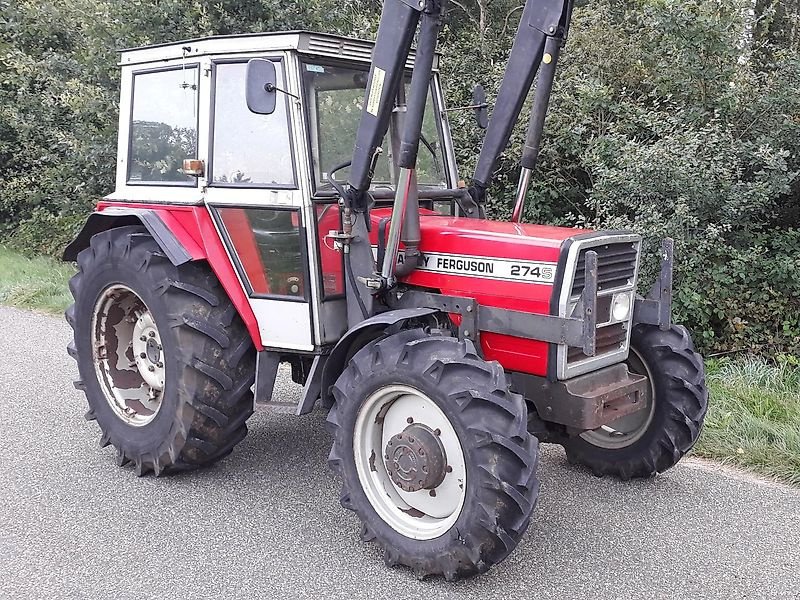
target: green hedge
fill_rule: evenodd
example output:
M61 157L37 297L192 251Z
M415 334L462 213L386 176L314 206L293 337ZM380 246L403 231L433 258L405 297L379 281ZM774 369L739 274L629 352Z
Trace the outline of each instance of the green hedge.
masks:
M752 2L748 0L598 0L576 10L573 27L557 80L541 158L525 214L526 221L596 228L631 228L644 234L649 255L644 277L654 277L657 245L664 236L676 238L676 313L693 331L703 352L744 349L800 353L800 177L800 44L798 3ZM25 252L57 255L95 202L113 188L117 111L116 48L219 33L311 28L369 37L375 33L379 2L307 0L289 5L278 0L115 2L108 0L0 0L0 241ZM491 95L498 87L520 12L515 1L464 2L452 6L443 38L443 73L450 106L468 104L473 83L485 83ZM522 120L500 164L488 203L491 216L508 218L527 118ZM450 113L462 174L470 174L482 139L468 111Z

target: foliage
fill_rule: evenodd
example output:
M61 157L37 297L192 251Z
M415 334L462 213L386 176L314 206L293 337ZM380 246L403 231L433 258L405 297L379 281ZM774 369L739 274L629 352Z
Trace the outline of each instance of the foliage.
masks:
M27 258L0 246L0 303L61 315L72 300L67 286L67 280L75 273L73 265L59 263L53 258L45 257Z
M697 454L744 467L800 485L800 371L796 357L779 356L777 364L769 364L758 358L743 358L707 364L709 383L714 400L710 405L703 432L695 450Z
M554 91L544 144L524 215L527 221L586 227L632 228L644 234L651 258L662 236L676 238L676 316L693 329L700 348L707 352L744 348L800 353L800 94L800 2L767 0L598 0L577 9ZM117 111L116 48L215 34L306 28L373 37L380 3L367 0L306 0L289 4L273 0L114 2L110 0L0 0L0 238L20 249L58 253L94 200L113 189ZM442 45L442 69L449 106L468 105L473 84L480 82L496 94L521 11L515 0L461 0L451 2ZM495 219L509 217L526 120L524 114L496 173L488 208ZM468 111L450 113L462 175L472 172L482 138ZM644 266L645 284L656 274L654 258Z

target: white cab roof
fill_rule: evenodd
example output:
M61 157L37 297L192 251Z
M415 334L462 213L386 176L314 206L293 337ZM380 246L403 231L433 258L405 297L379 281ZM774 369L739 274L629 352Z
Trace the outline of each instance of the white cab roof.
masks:
M215 36L126 49L121 51L120 66L151 65L172 60L210 55L218 56L227 54L260 53L294 50L303 54L370 63L374 42L333 35L301 31L284 32ZM407 62L407 68L413 68L414 52L412 51ZM438 67L438 55L434 67Z

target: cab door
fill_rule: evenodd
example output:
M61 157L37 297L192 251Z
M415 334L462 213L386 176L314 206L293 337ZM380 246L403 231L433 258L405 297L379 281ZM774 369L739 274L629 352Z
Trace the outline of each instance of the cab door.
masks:
M204 199L250 299L258 324L264 346L268 348L310 351L315 348L312 312L315 282L310 279L315 270L309 269L307 221L292 135L298 124L293 114L299 111L292 98L284 94L278 95L275 113L267 115L253 114L247 107L244 93L247 62L253 55L208 61L206 72L212 81L208 112L210 120L207 161L204 178ZM277 67L279 89L287 89L287 56L279 53L273 56L260 56L273 61Z

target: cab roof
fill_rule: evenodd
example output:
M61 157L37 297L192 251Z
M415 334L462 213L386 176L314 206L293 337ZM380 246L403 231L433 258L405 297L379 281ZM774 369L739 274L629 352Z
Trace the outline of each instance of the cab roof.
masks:
M277 32L212 36L124 49L120 51L120 66L139 65L211 55L218 56L228 54L273 52L293 50L302 54L327 57L369 63L375 42L330 34L302 31ZM413 67L414 54L412 50L406 65L408 69ZM438 68L438 54L433 67Z

